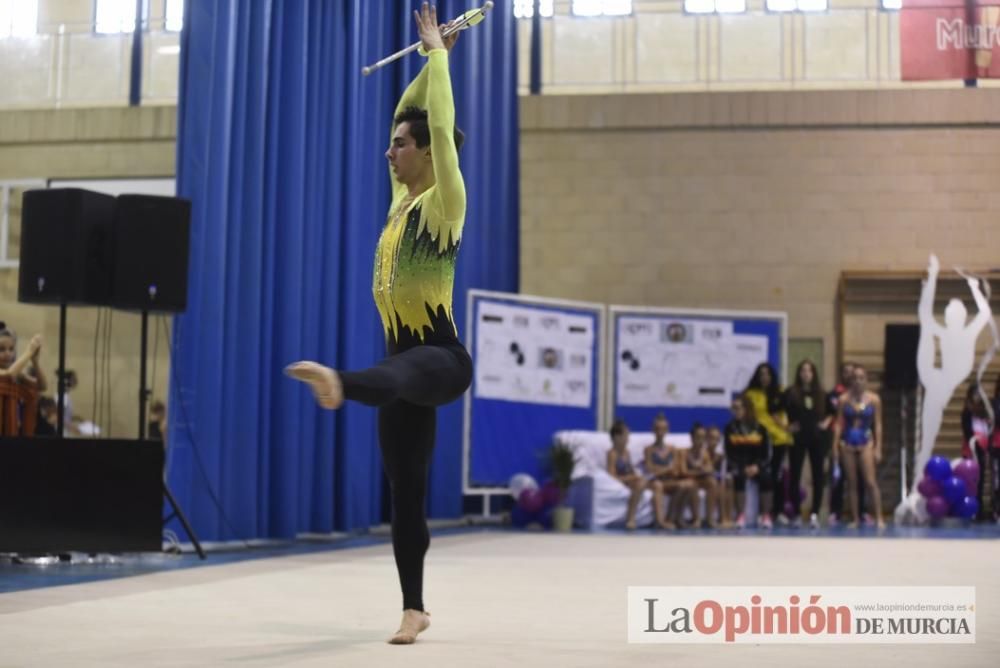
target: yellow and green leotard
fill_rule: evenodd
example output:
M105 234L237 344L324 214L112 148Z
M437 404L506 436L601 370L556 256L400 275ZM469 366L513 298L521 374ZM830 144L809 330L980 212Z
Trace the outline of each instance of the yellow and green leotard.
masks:
M400 216L393 216L407 194L407 187L392 178L393 192L390 213L376 248L373 284L373 294L383 325L389 352L397 352L422 344L437 344L457 341L452 308L455 267L466 210L466 194L454 139L455 113L446 49L436 49L429 52L426 65L405 91L396 108L397 114L407 107L414 106L427 110L435 184L416 198Z

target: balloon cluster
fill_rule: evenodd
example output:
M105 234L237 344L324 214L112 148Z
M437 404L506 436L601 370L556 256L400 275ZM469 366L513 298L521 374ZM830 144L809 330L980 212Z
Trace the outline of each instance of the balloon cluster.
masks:
M555 506L559 504L560 496L558 487L550 480L540 487L536 481L531 475L524 473L514 474L509 483L510 492L515 502L511 512L511 520L513 525L519 527L526 527L535 524L547 529L552 528L552 512Z
M937 520L949 515L970 520L976 516L979 510L979 503L976 497L980 472L978 464L974 459L964 458L955 461L953 467L944 457L936 456L930 459L925 468L924 477L918 485L918 491L927 501L927 512L931 518Z

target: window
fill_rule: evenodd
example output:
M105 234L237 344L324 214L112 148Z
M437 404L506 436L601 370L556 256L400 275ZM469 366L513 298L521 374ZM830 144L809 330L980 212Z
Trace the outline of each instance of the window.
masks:
M766 0L766 7L768 11L775 12L791 12L796 11L809 12L826 11L828 8L828 0Z
M166 0L165 13L165 28L167 31L178 32L182 30L183 24L183 20L184 0Z
M684 5L684 9L686 13L695 14L729 13L741 13L746 12L746 0L685 0Z
M0 38L7 37L29 37L37 34L38 11L38 0L0 0Z
M135 0L96 0L95 15L95 29L97 33L105 34L130 33L134 31L135 15L136 4ZM143 0L143 19L148 18L148 0Z
M529 18L533 17L534 7L534 0L514 0L514 13L516 18ZM553 17L553 0L540 0L540 16L545 17Z
M881 5L883 9L888 10L900 10L902 7L902 0L881 0Z
M632 0L573 0L572 5L572 11L575 16L617 16L630 15L632 12Z

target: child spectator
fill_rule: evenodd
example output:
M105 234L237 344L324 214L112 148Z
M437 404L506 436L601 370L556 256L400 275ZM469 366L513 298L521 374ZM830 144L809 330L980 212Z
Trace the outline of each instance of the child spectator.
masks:
M644 448L644 468L654 482L659 483L663 493L670 495L669 507L665 512L661 523L659 514L657 522L661 528L675 529L680 520L679 515L689 498L694 492L694 484L682 476L682 457L676 449L665 442L665 438L669 431L669 424L666 417L661 413L655 417L652 425L655 441Z
M149 440L164 441L164 431L166 426L165 405L161 400L153 401L150 407L150 417L148 427L148 436Z
M718 488L715 476L714 464L711 452L707 444L707 431L704 426L699 423L695 423L690 432L692 447L684 452L685 456L682 465L682 475L692 483L694 490L689 499L694 526L698 527L702 525L699 500L697 490L705 490L705 507L707 516L705 520L709 528L717 528L716 518L718 514Z
M769 463L772 459L770 438L767 430L758 423L754 411L754 404L746 394L732 401L732 419L726 427L724 434L726 459L733 473L733 480L738 512L737 527L742 529L745 525L744 500L747 481L755 481L759 491L760 510L762 517L761 526L766 529L772 528L772 521L769 512L771 505L771 483Z
M713 465L718 486L718 493L721 527L725 529L732 527L733 486L733 477L726 459L722 432L718 426L712 425L707 428L707 447L713 459Z
M610 430L612 442L612 447L607 454L607 472L618 480L630 490L631 494L629 499L625 525L625 529L632 530L636 529L636 510L644 490L648 487L653 489L657 523L661 526L665 526L663 514L663 484L656 480L650 481L635 471L627 445L629 437L629 430L624 421L618 419L613 424Z

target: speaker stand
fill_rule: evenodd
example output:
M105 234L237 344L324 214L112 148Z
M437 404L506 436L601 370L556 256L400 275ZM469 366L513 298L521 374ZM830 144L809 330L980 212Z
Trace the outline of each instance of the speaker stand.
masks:
M179 520L192 543L200 559L205 561L206 555L198 539L186 517L168 487L164 479L163 486L163 491L164 495L172 507L173 512L162 521L164 526L175 517Z
M61 439L64 435L65 377L66 336L67 306L66 301L60 301L59 344L57 382L57 437Z
M146 379L148 344L148 326L149 312L144 309L141 313L140 373L139 408L139 440L146 440L146 407L150 391L146 388ZM191 541L200 559L206 559L206 555L198 538L164 479L162 488L164 495L172 509L172 513L163 519L163 526L176 517L180 522Z
M147 403L149 395L149 391L146 386L146 377L148 326L148 311L144 309L141 313L141 335L140 368L139 409L139 440L145 440L146 434L146 419Z

